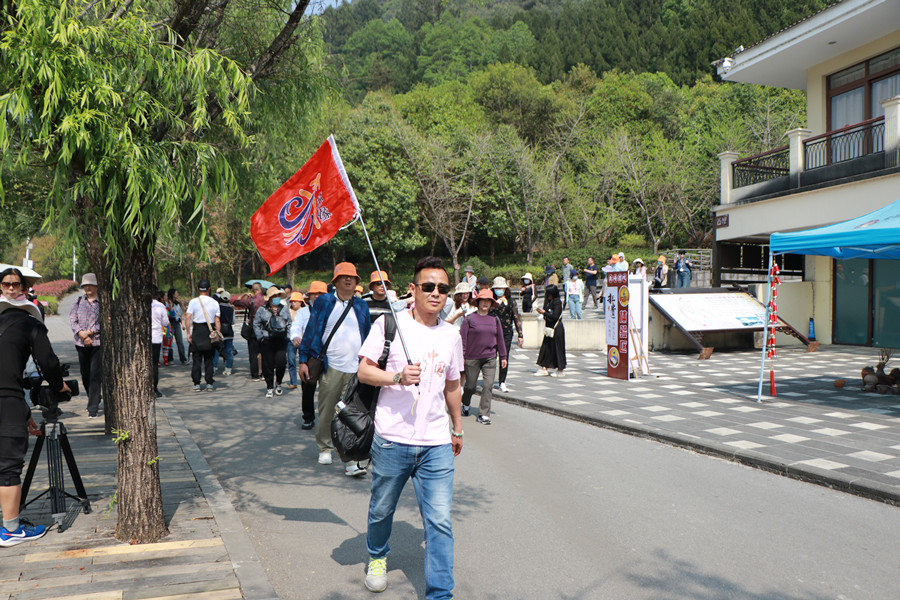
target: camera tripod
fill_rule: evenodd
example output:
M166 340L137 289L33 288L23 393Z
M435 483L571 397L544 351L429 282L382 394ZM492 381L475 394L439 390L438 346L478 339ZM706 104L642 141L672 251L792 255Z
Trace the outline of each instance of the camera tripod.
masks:
M85 515L90 514L91 508L87 496L64 425L54 418L42 421L40 425L40 434L36 442L22 486L22 509L46 494L49 495L53 517L57 524L59 531L63 531L69 526L66 497L79 501ZM25 503L40 456L46 442L49 488ZM62 460L64 455L77 496L66 492Z

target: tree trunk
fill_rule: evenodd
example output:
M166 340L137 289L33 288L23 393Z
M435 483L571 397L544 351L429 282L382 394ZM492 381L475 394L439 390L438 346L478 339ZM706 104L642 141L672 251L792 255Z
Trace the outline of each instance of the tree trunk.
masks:
M132 543L152 543L168 535L163 506L159 474L150 329L150 292L154 270L152 243L120 249L120 261L114 281L98 244L89 245L89 255L94 264L101 265L98 274L101 309L101 346L103 350L103 400L107 431L117 439L117 506L118 518L115 536L120 541ZM119 285L114 298L113 293L114 283Z

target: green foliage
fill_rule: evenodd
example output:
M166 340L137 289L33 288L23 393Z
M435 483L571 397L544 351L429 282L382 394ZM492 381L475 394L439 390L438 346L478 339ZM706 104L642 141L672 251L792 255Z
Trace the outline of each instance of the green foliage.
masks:
M58 310L59 300L54 296L38 296L37 298L40 302L48 304L45 309L46 314L54 315L58 314Z
M237 64L209 50L198 49L191 53L176 50L172 33L161 35L137 12L95 26L77 19L76 7L64 2L55 5L41 0L24 0L17 4L17 12L0 45L4 68L0 76L0 149L4 158L1 169L36 159L42 161L53 176L46 202L46 220L64 223L72 229L94 223L111 271L116 272L123 250L174 233L175 224L187 221L204 233L200 216L208 196L223 195L235 189L230 166L214 146L198 136L214 126L210 119L210 106L217 106L226 129L240 143L248 143L241 124L245 120L252 84Z
M361 207L363 216L379 259L389 263L398 256L414 250L426 242L419 229L417 199L418 187L409 169L405 168L406 161L403 148L397 133L399 116L388 98L380 94L370 94L362 105L349 114L346 121L336 133L342 157ZM337 235L335 242L354 256L368 257L368 248L361 226L354 225Z

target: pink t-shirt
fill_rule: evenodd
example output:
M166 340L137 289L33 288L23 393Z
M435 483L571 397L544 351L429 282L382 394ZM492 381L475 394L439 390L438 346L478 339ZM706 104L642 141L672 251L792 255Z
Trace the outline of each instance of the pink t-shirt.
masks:
M423 325L412 318L408 310L397 314L398 326L402 331L412 363L421 363L421 380L419 386L390 385L381 388L375 413L375 432L386 440L409 445L434 446L450 443L450 422L445 403L444 389L446 380L458 380L463 367L462 342L458 328L441 321L434 328ZM373 325L359 352L360 358L367 358L377 363L383 351L384 337L384 317L380 317ZM407 363L399 331L392 342L386 368L388 372L400 372Z

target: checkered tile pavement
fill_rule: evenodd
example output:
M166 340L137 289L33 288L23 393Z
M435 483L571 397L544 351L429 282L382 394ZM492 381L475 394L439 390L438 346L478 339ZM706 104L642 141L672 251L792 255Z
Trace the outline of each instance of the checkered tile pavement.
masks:
M769 397L768 363L761 404L756 402L760 362L759 351L715 352L709 360L698 361L695 354L651 353L649 360L652 375L628 382L607 378L603 352L570 353L565 378L535 377L537 351L514 349L510 365L508 394L495 392L495 399L527 405L537 409L659 440L900 505L900 396L863 392L859 384L861 367L876 363L877 350L827 346L812 354L800 349L780 349L775 364L777 397ZM834 388L835 378L848 381L843 389ZM502 405L494 405L495 412L502 411Z

